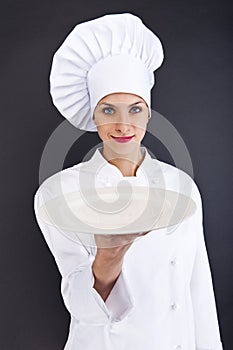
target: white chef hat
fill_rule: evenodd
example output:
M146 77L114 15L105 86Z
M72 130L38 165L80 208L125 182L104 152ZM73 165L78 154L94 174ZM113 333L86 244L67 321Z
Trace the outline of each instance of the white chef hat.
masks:
M69 120L74 126L80 129L90 131L96 131L97 129L93 119L93 111L99 101L104 97L112 93L121 92L134 94L139 96L144 99L150 110L150 91L154 84L154 76L153 72L162 65L163 57L163 50L162 45L158 37L143 24L141 20L137 16L127 13L106 15L93 20L78 24L68 36L54 55L51 69L50 80L50 91L54 104L63 116Z

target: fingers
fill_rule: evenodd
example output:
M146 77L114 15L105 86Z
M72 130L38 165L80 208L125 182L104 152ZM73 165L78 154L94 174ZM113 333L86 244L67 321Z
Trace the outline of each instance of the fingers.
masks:
M145 232L132 234L120 234L108 235L94 234L96 245L97 247L102 248L110 248L119 247L127 245L131 245L134 241L135 239L145 235L151 231L149 231Z

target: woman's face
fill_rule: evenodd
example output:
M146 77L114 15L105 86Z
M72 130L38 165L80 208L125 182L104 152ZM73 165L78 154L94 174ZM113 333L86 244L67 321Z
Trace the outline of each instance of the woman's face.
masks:
M97 127L99 136L105 145L107 145L114 149L117 153L126 150L130 151L133 147L140 144L145 134L149 116L149 110L144 100L137 95L125 93L115 93L106 96L99 101L94 111L94 121Z

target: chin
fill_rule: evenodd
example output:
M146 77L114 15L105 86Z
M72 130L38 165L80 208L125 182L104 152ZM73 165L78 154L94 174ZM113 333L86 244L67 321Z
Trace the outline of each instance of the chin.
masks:
M116 155L116 154L120 156L121 154L121 156L134 153L136 151L140 148L140 143L133 140L129 141L131 142L123 143L117 143L116 141L110 140L104 142L104 146L105 150L112 153Z

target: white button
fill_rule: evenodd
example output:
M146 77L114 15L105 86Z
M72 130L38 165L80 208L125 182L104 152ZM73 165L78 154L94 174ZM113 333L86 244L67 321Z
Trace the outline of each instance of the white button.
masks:
M177 310L179 306L178 305L178 304L174 302L174 303L171 304L171 308L173 311Z
M174 347L174 350L181 350L182 348L182 346L180 345L178 345Z
M112 186L111 182L107 181L106 184L107 188L108 187Z
M171 265L174 266L176 265L177 261L176 257L175 259L174 257L170 262Z
M109 324L109 329L110 331L114 331L114 330L118 329L119 325L120 327L122 323L119 319L116 319L112 320Z
M154 178L153 180L152 178L152 184L158 184L159 183L159 179L158 178Z

